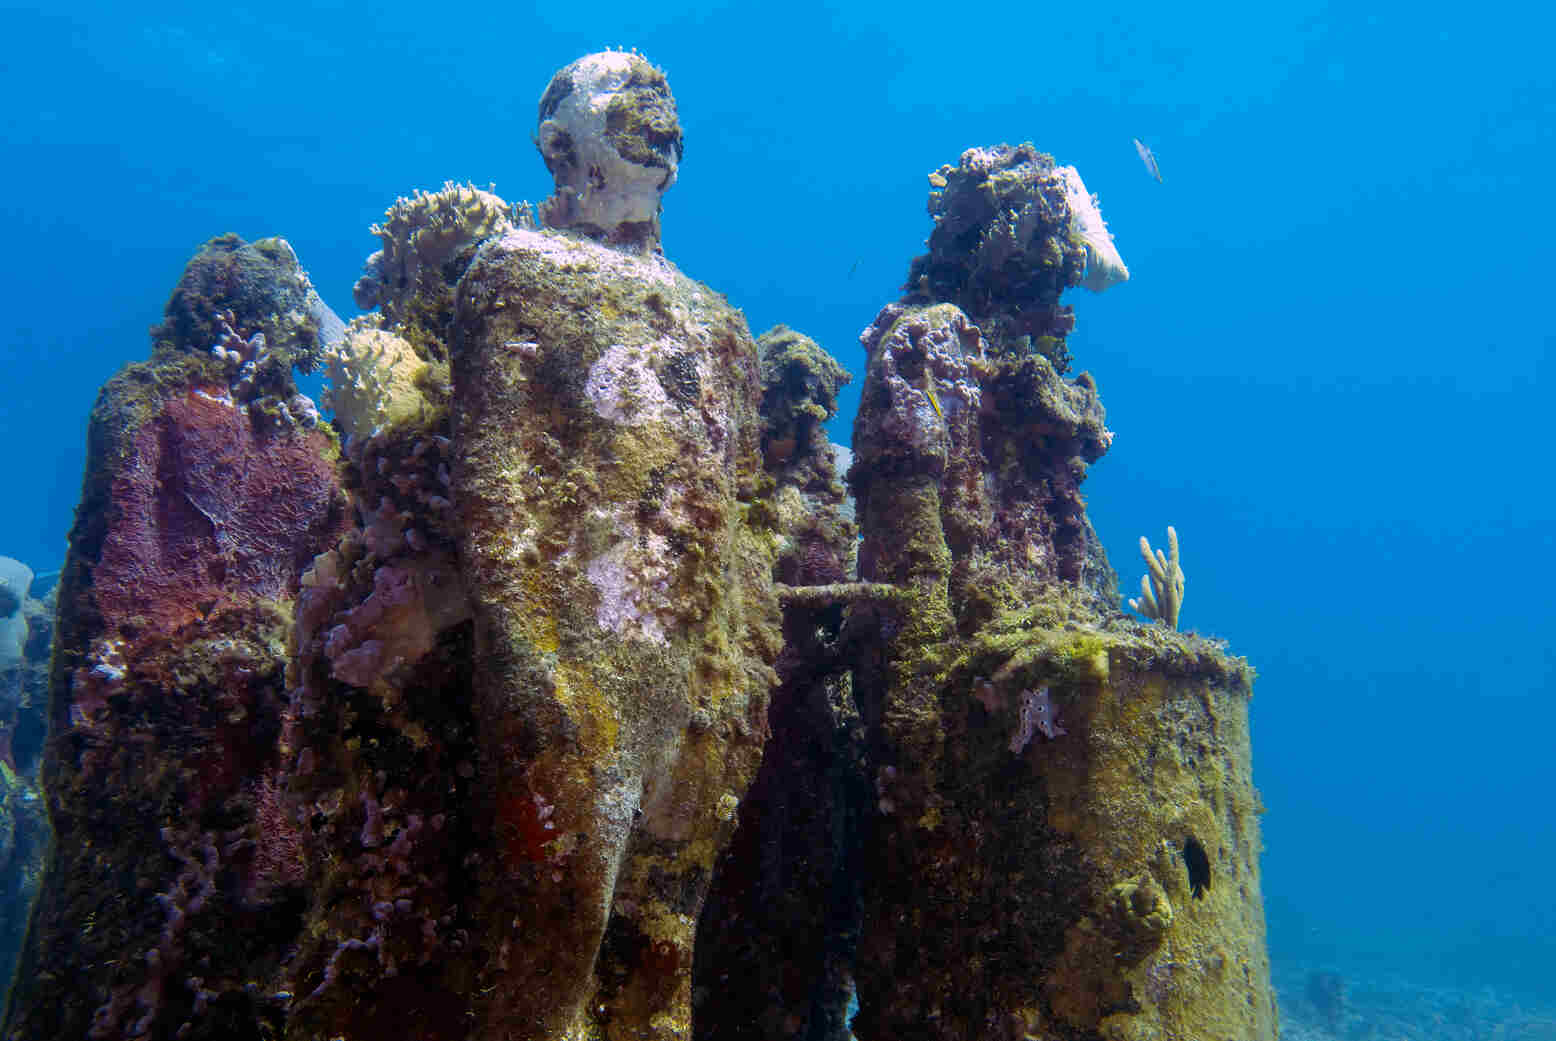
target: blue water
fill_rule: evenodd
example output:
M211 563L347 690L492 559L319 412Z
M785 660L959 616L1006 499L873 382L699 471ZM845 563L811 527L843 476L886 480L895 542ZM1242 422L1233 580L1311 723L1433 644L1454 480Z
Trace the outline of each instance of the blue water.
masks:
M212 234L286 235L327 299L349 316L351 285L375 243L366 230L397 194L467 178L512 199L546 196L551 183L530 141L538 97L555 68L605 45L636 46L669 74L687 136L681 179L665 199L665 251L685 271L725 292L759 332L780 321L810 333L858 374L858 333L891 298L928 231L925 175L969 146L1029 140L1080 170L1101 203L1134 279L1098 298L1076 291L1075 365L1097 377L1117 440L1087 482L1091 515L1128 590L1140 579L1135 540L1177 525L1188 579L1183 626L1226 638L1260 670L1253 710L1257 781L1267 802L1265 888L1274 959L1551 997L1556 959L1552 737L1556 732L1556 494L1553 490L1553 251L1556 79L1548 70L1554 17L1528 4L1288 4L1259 15L1249 5L903 4L383 4L0 5L7 45L0 75L8 115L0 126L0 445L0 551L46 570L58 565L80 484L85 418L101 381L139 357L186 258ZM1148 177L1130 138L1155 148L1166 183ZM846 442L858 383L833 429Z

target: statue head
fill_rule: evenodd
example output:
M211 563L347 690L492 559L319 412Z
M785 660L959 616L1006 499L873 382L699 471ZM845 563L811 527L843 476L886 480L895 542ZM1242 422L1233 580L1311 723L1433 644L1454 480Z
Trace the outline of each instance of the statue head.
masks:
M550 227L570 228L611 243L653 248L659 244L661 196L675 180L684 143L673 96L664 73L634 52L606 51L582 57L555 73L540 102L536 142L555 181L556 193L539 205L541 220Z

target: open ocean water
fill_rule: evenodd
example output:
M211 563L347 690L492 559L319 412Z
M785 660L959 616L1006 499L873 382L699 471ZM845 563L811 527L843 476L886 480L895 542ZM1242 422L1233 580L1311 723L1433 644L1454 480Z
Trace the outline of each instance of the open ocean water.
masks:
M898 290L928 231L925 175L974 146L1029 140L1080 171L1100 202L1133 279L1099 297L1075 290L1074 368L1095 375L1117 440L1086 482L1090 513L1128 595L1140 580L1137 537L1177 526L1188 580L1182 627L1226 639L1259 670L1253 709L1255 776L1266 804L1264 874L1270 942L1286 1038L1556 1039L1556 755L1556 468L1553 464L1556 85L1550 54L1556 15L1537 4L951 4L376 4L2 4L0 164L0 551L45 572L58 568L80 484L86 416L99 385L123 363L146 357L147 336L187 258L213 234L288 237L324 298L349 318L352 284L376 243L367 230L396 196L467 179L513 200L544 198L552 184L532 142L538 98L555 69L592 50L633 46L668 73L687 138L680 179L664 200L664 251L682 270L728 295L758 334L779 321L812 336L856 373L832 435L846 444L863 371L857 335ZM1155 150L1161 184L1142 165L1132 138Z

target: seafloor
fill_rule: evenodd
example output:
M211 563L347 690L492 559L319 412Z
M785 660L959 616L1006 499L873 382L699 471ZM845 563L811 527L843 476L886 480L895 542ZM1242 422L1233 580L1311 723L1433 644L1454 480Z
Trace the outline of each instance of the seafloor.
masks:
M1484 986L1463 988L1425 985L1398 974L1381 971L1349 974L1315 963L1274 960L1270 968L1278 998L1282 1041L1556 1041L1556 1004Z

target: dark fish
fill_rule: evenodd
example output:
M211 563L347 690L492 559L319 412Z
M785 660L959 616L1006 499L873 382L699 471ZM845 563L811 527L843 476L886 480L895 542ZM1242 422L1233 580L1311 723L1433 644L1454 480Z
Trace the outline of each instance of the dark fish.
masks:
M1193 898L1202 899L1211 886L1211 870L1209 858L1206 849L1195 836L1189 835L1185 841L1182 851Z
M1163 178L1157 160L1150 148L1136 137L1133 142L1140 157L1149 172L1158 183L1163 183Z

